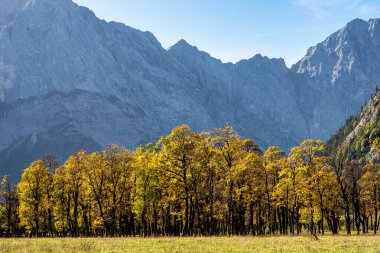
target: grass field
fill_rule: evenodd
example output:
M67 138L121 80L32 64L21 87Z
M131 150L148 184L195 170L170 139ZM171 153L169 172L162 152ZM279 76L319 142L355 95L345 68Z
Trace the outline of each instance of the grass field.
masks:
M37 253L52 252L72 253L93 252L121 252L176 252L180 253L193 252L295 252L342 252L346 253L351 252L380 252L380 237L374 236L326 236L316 240L309 237L214 237L208 238L204 237L194 238L110 238L50 239L0 239L0 252L4 253L13 252Z

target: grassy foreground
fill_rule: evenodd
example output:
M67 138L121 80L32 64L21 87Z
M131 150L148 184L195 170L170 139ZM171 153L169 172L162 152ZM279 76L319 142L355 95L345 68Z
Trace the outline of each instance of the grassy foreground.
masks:
M380 237L374 236L324 236L318 240L314 240L309 237L215 237L209 238L205 237L193 238L90 238L86 238L74 239L70 238L48 239L0 239L0 250L2 253L15 252L35 253L54 252L70 253L95 252L161 252L176 252L180 253L191 252L297 252L380 252Z

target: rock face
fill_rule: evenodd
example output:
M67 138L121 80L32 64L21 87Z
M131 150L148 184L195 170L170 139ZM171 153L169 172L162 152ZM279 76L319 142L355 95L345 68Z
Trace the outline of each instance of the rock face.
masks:
M258 55L234 64L222 62L182 40L168 50L164 49L151 33L137 30L119 23L101 21L87 8L78 6L70 0L0 0L0 174L18 174L28 163L49 153L54 153L62 159L80 149L97 150L112 143L123 145L129 148L158 139L179 124L189 124L196 132L230 124L243 136L253 138L263 147L276 144L287 150L306 138L321 138L326 140L351 114L357 113L364 102L368 100L380 79L380 20L354 20L309 51L299 63L288 69L282 59L271 59Z

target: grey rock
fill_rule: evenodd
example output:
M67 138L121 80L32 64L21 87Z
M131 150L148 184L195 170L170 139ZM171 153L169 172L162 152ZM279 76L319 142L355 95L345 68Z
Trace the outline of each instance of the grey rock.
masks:
M168 50L164 49L151 33L140 31L119 23L100 20L89 9L78 6L70 0L0 0L0 175L5 173L17 176L32 161L53 152L62 161L70 154L83 149L94 151L113 143L133 148L141 144L157 141L160 136L168 134L176 125L189 124L196 132L231 124L243 137L255 139L262 148L272 145L278 145L287 151L305 138L321 138L325 140L340 127L349 115L357 113L364 102L368 100L380 79L380 54L380 20L354 20L319 44L309 50L304 58L289 70L282 59L271 59L258 55L235 64L224 63L182 40Z

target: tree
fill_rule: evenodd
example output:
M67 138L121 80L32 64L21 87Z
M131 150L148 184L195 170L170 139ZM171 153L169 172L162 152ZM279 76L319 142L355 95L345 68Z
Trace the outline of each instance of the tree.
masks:
M299 171L300 164L299 151L300 147L294 147L289 156L279 161L281 164L281 169L279 172L279 181L276 185L274 189L273 196L276 207L280 208L285 209L288 216L289 228L291 234L300 234L301 232L300 215L299 211L301 207L302 203L300 197L299 191L300 183L300 169Z
M107 173L104 158L99 152L96 152L90 155L89 155L84 167L84 180L86 180L86 184L88 187L89 196L86 196L94 201L97 208L94 208L92 215L92 224L97 231L102 230L103 236L109 229L109 222L106 216L106 202L108 197L107 192L106 186L107 180Z
M238 228L234 229L240 234L244 233L245 223L245 219L246 209L249 216L249 229L252 234L265 234L265 225L264 219L269 217L264 217L265 209L266 208L264 199L265 197L265 168L264 166L261 152L258 152L251 141L246 142L244 143L253 148L245 149L245 153L243 157L237 164L233 170L233 177L235 188L235 201L237 205L238 214L236 218L239 222L237 224ZM254 216L256 216L256 221L254 221ZM265 221L269 224L269 220ZM253 226L255 222L256 226Z
M189 223L190 203L190 191L192 182L189 173L193 164L196 138L198 138L197 134L192 134L189 126L183 125L176 128L166 137L161 138L158 144L161 148L160 156L160 160L162 164L162 169L170 175L170 179L172 182L174 187L178 187L178 189L173 189L173 194L179 194L178 198L184 200L183 203L178 203L180 210L184 204L182 219L182 224L181 235L187 236L191 234Z
M158 235L159 217L165 215L160 208L160 202L162 194L162 184L160 178L160 174L157 165L158 156L154 146L151 145L146 147L139 147L134 154L133 168L135 180L135 193L133 197L133 212L137 217L137 221L140 222L143 236ZM162 215L159 215L160 210Z
M39 237L41 230L41 224L46 216L47 210L48 195L47 194L47 187L51 182L50 176L51 176L49 169L45 165L43 161L39 160L32 163L28 168L24 170L21 180L17 187L20 203L20 216L21 224L26 226L26 227L33 235Z
M133 220L131 204L131 190L132 184L131 177L133 170L132 161L133 163L133 157L130 151L116 145L111 145L104 150L102 154L104 158L104 169L106 172L106 188L107 196L106 200L107 204L107 219L109 219L107 233L109 236L113 236L120 231L116 223L123 217L130 216ZM133 222L131 222L130 226L134 226Z
M300 210L301 218L304 222L309 222L309 230L313 236L316 236L316 228L315 223L319 221L323 224L324 219L324 214L323 205L318 207L318 203L323 203L323 199L319 201L316 198L315 194L317 194L320 199L322 196L321 176L320 172L325 170L327 158L323 157L325 150L325 146L323 142L319 140L304 140L298 149L292 149L292 153L297 156L299 166L298 168L300 177L300 181L298 191L303 204ZM316 192L320 189L320 193ZM323 225L322 226L322 232L323 230Z
M268 224L270 232L273 233L277 230L277 216L278 216L281 233L285 234L286 226L284 208L276 209L272 210L277 206L273 202L273 196L275 188L279 181L279 173L284 166L283 161L284 156L285 158L285 152L275 146L272 146L267 149L264 154L263 161L264 173L263 177L265 189L266 205L267 215L267 219L270 224Z
M365 229L363 222L364 222L361 216L361 202L360 198L361 192L361 188L359 182L360 178L361 178L363 173L362 166L358 161L354 160L348 162L345 169L345 173L347 173L348 182L349 188L349 194L352 202L353 210L353 217L354 225L356 228L358 236L360 233L361 224L363 225L363 229Z
M1 183L1 188L0 195L1 199L0 204L0 210L1 218L6 221L4 225L5 233L6 237L16 236L18 231L18 227L19 219L18 214L19 202L17 192L15 186L11 185L9 176L4 176Z
M350 213L352 200L350 193L350 189L351 187L349 174L347 169L348 165L348 145L341 145L343 146L334 153L330 154L331 158L330 162L332 166L335 176L336 181L338 184L339 193L340 197L340 201L342 202L342 206L344 210L345 222L347 235L351 235L351 211Z
M58 219L56 225L63 234L66 234L67 230L70 232L71 236L75 237L79 236L80 229L79 224L79 220L81 217L85 219L87 214L81 210L85 205L88 189L84 175L89 156L85 151L81 151L69 157L63 166L59 167L54 175L54 197L56 201L55 211Z
M54 171L59 165L59 161L58 163L56 156L50 154L43 158L43 160L45 167L49 169L50 173L49 179L49 183L46 185L47 189L46 188L47 196L47 207L48 215L47 220L48 218L48 224L50 235L50 236L54 236L55 231L54 226L53 212L54 206L54 201L53 197L54 187L53 181Z
M246 163L245 159L248 155L252 159L261 152L257 145L251 140L243 140L234 132L233 128L228 126L222 129L214 129L210 134L212 140L212 144L215 150L216 150L215 157L220 175L224 180L220 183L224 185L223 190L223 194L227 208L227 212L225 214L225 218L226 234L234 234L241 233L243 229L241 225L245 223L245 218L244 201L243 192L238 188L244 188L245 186L243 181L239 181L238 176L242 169L247 168L239 165ZM258 230L262 232L260 227Z
M360 188L362 189L360 199L363 206L367 206L371 215L372 229L376 235L379 225L379 211L380 189L380 164L369 164L365 166L363 175L359 181Z

